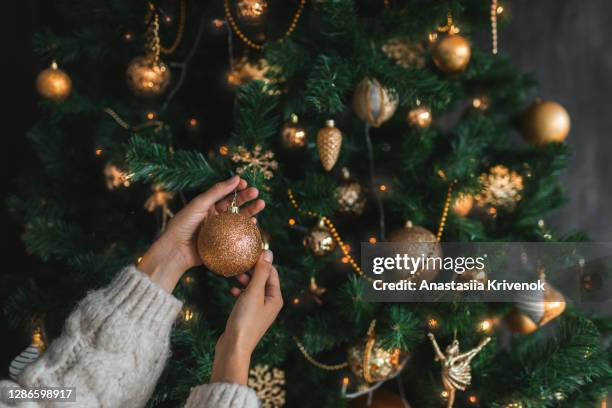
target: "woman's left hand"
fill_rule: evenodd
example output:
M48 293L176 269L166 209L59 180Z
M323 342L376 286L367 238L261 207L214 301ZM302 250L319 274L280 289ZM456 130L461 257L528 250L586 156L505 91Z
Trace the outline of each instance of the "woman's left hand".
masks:
M175 215L162 235L156 240L143 257L138 268L170 294L186 270L201 264L196 245L196 234L199 226L204 219L227 210L233 200L233 192L237 189L237 205L249 204L241 208L240 212L246 215L254 216L265 208L264 200L256 199L259 193L255 187L248 187L246 180L234 176L227 180L218 183L208 190L194 198L191 202Z

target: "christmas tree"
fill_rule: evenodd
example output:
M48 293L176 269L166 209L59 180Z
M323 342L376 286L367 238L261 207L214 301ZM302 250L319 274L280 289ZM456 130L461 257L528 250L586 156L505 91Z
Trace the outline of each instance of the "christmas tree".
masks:
M512 303L371 303L363 300L359 242L406 241L569 241L585 239L581 234L559 237L540 220L565 200L557 179L569 156L564 140L569 130L569 116L558 103L536 101L537 85L498 50L497 27L506 17L496 0L434 1L274 0L228 0L213 3L161 0L152 3L84 0L57 5L70 30L45 30L34 36L34 48L44 62L54 63L37 78L41 115L28 134L42 165L23 174L7 206L26 228L22 238L28 251L48 264L47 270L9 276L6 286L14 289L2 308L12 327L33 328L39 345L42 330L52 341L72 307L90 289L104 285L126 264L135 263L178 210L196 193L236 172L257 188L268 206L258 220L264 244L274 250L286 306L254 354L252 384L264 396L265 406L358 406L345 395L375 388L373 401L403 407L399 394L414 407L440 407L453 397L457 407L594 407L612 384L611 349L601 340L610 333L611 322L568 307L555 312L553 335L543 336L539 325L523 320L507 349L495 348L497 331L518 311ZM192 387L209 380L215 342L232 307L231 281L200 267L187 273L174 294L187 305L172 335L172 355L150 406L180 406ZM463 352L482 345L471 359L472 380L464 393L443 387L431 342L438 341L442 349L457 338ZM207 129L206 119L220 104L225 125ZM490 35L490 44L480 50L471 38L479 32ZM376 359L375 368L360 365L366 359ZM519 127L526 141L513 137Z

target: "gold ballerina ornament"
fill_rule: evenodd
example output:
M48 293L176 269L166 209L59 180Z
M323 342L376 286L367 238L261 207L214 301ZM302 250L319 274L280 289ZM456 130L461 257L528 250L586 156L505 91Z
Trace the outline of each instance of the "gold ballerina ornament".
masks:
M440 361L442 370L441 375L443 385L448 395L447 408L452 408L454 403L457 388L463 392L471 382L470 362L478 354L491 339L490 337L484 338L477 347L464 353L460 353L459 345L459 341L456 339L447 347L445 353L442 353L433 334L429 332L428 336L432 343L436 356L435 360Z

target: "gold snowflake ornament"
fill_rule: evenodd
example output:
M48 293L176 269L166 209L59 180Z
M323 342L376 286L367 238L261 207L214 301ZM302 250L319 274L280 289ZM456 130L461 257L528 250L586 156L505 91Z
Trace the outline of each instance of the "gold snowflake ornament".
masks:
M285 372L277 368L272 368L267 365L261 365L257 364L249 372L248 386L254 390L262 403L262 408L278 408L284 406L286 393L283 387L285 384Z
M490 206L493 207L502 207L508 209L513 209L516 203L522 199L521 195L523 188L523 178L519 173L509 170L505 165L496 165L490 169L488 173L484 173L480 175L480 181L483 187L482 191L474 197L480 207Z
M382 50L388 57L393 59L399 65L405 68L423 68L425 65L425 49L422 43L413 41L407 38L394 38L389 40L382 46Z
M237 174L241 175L248 171L257 171L261 172L266 180L271 179L274 175L273 171L277 170L278 166L278 162L274 158L274 153L270 150L262 151L262 147L257 144L251 152L243 146L238 146L231 158L233 162L242 164L236 169Z

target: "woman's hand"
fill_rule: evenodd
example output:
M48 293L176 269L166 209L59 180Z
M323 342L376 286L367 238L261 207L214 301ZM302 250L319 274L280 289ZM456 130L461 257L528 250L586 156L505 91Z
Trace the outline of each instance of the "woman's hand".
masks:
M177 213L159 239L153 243L140 262L138 268L145 273L155 282L167 292L171 293L185 271L201 263L196 247L196 235L199 225L205 218L227 210L232 201L234 190L238 190L237 199L237 205L242 205L256 199L259 193L257 189L252 187L247 188L247 182L236 175L227 180L218 183L208 190L194 198L190 203ZM264 200L256 200L239 211L246 215L253 216L260 212L265 206Z
M217 342L212 373L211 382L225 382L246 385L248 380L248 374L251 354L267 330L274 321L282 307L283 303L278 273L272 264L273 256L271 251L264 251L257 263L251 276L244 274L237 277L238 281L247 287L243 290L233 287L232 294L238 298L228 319L225 330Z

